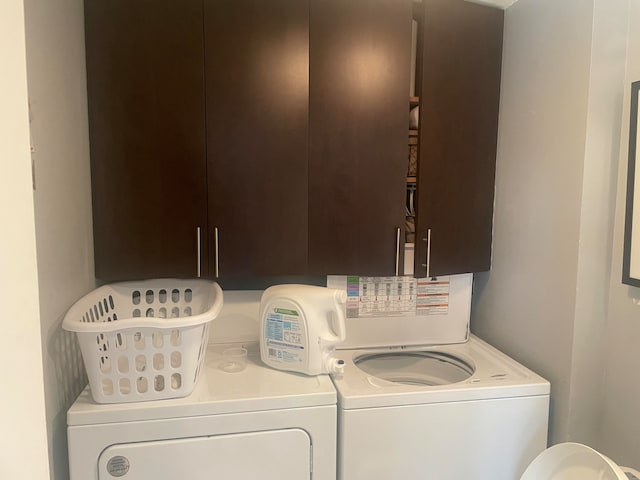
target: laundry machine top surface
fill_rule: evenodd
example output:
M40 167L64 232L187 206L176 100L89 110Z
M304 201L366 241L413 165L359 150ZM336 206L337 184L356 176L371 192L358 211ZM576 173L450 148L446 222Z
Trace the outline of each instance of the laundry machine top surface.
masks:
M336 404L336 392L328 375L309 376L271 369L261 362L258 344L250 345L246 368L240 372L229 373L222 369L223 351L233 345L219 344L209 346L205 359L205 364L199 380L191 395L181 398L132 403L108 404L98 404L92 399L88 386L79 396L67 413L67 425L84 425L197 416L309 407Z
M372 349L358 349L338 351L336 357L345 361L344 375L334 377L340 409L351 409L409 405L541 395L549 395L550 385L547 381L475 336L471 336L468 342L459 344L418 347L388 347Z

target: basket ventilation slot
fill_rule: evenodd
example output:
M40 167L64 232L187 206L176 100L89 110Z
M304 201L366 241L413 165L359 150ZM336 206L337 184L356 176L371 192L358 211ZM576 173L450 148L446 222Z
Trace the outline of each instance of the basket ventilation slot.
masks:
M110 322L117 319L115 312L111 315L108 313L114 310L114 302L113 298L110 294L109 296L100 300L95 304L82 316L81 321L84 323L104 321Z
M106 354L109 350L109 339L103 334L98 334L95 339L99 350L106 353L100 359L100 371L108 378L103 378L102 385L103 394L109 396L114 394L116 388L120 395L128 395L133 393L133 387L137 393L147 393L149 389L149 381L147 377L140 375L146 372L149 366L156 372L166 372L166 368L177 369L182 367L182 352L176 349L169 354L159 352L149 356L140 353L130 360L128 356L123 354L111 357ZM142 332L135 332L129 339L136 350L143 351L147 349L147 343L150 342L154 349L161 350L167 343L174 347L180 347L182 340L180 329L172 329L166 340L162 330L158 330L146 335ZM157 392L165 391L168 384L172 390L179 390L182 386L182 377L180 373L175 372L168 375L157 374L153 376L153 390ZM127 336L122 333L116 333L114 342L118 351L126 352ZM114 366L120 375L128 375L134 367L137 378L121 377L115 381L110 377L114 372ZM198 357L203 357L206 336L204 332ZM197 366L196 378L201 367Z
M143 292L139 290L134 290L131 294L131 302L134 307L131 314L135 318L142 317L144 312L144 316L150 318L154 317L167 318L169 313L168 308L162 305L167 303L169 299L169 295L166 289L160 289L157 291L150 289ZM182 291L178 289L172 289L170 293L170 299L172 303L177 304L181 302L187 303L191 303L193 299L193 289L187 288ZM174 318L182 316L193 316L193 310L190 305L181 306L176 305L170 308L170 317ZM144 302L149 307L141 308L143 294L144 292Z

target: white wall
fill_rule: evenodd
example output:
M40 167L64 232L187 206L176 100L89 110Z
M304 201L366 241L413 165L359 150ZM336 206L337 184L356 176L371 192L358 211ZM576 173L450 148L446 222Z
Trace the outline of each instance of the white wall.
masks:
M607 327L607 315L613 241L613 231L624 81L626 57L628 14L629 7L628 0L595 0L594 5L586 137L580 222L578 271L577 275L573 342L568 425L569 440L583 441L597 447L601 439L602 408L605 394L603 361L606 349L604 339Z
M608 331L606 344L607 358L606 366L604 411L601 450L619 463L640 469L640 417L639 413L640 383L637 379L640 372L640 289L621 284L626 184L628 153L628 138L630 106L630 86L631 82L640 80L640 0L630 0L629 36L622 119L622 127L615 222L609 304L608 309Z
M578 252L579 223L586 122L590 36L592 11L583 1L520 0L505 11L505 25L497 165L492 268L490 273L475 275L472 329L476 333L547 378L552 384L552 410L551 439L561 439L567 436L568 405Z
M611 247L611 218L618 139L626 24L625 0L565 0L520 0L506 10L494 225L493 264L490 273L476 275L472 321L472 330L544 376L552 383L551 442L575 440L593 444L598 440L602 402L603 360L602 336L605 331L608 277Z
M60 324L64 314L71 304L94 287L93 255L84 38L83 0L25 0L27 68L31 124L31 141L36 174L36 188L34 193L37 257L47 425L51 479L62 480L68 477L68 464L66 430L66 411L87 382L75 335L62 330Z
M0 300L2 307L0 322L3 342L0 351L0 363L3 367L0 400L0 479L44 480L49 477L43 384L43 373L40 340L40 327L34 222L29 141L23 5L21 0L3 0L0 4L0 61L3 73L0 77L0 181L0 219L3 226L0 238Z

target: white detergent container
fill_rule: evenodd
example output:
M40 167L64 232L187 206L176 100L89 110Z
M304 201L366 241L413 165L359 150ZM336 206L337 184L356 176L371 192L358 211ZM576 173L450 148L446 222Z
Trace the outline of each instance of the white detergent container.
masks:
M303 373L307 375L332 374L341 374L344 368L344 361L334 358L335 346L346 339L345 316L346 291L307 285L278 285L267 288L262 295L260 307L261 329L260 347L262 361L269 366L277 369Z

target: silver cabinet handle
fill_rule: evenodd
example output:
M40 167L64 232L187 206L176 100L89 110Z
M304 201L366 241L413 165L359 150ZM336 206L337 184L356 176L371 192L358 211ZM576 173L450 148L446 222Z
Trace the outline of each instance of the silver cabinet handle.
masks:
M219 276L219 236L218 227L214 227L214 240L215 258L214 269L215 277L218 278Z
M200 278L201 276L201 229L198 225L198 227L196 227L196 232L197 254L197 265L196 269L197 273L197 277Z
M422 264L423 267L426 267L426 277L430 279L430 258L431 238L431 229L427 229L427 234L426 238L421 239L427 243L426 254L426 263Z
M397 227L399 228L396 228L396 244L395 265L395 276L399 276L399 269L400 255L401 233L401 228Z

